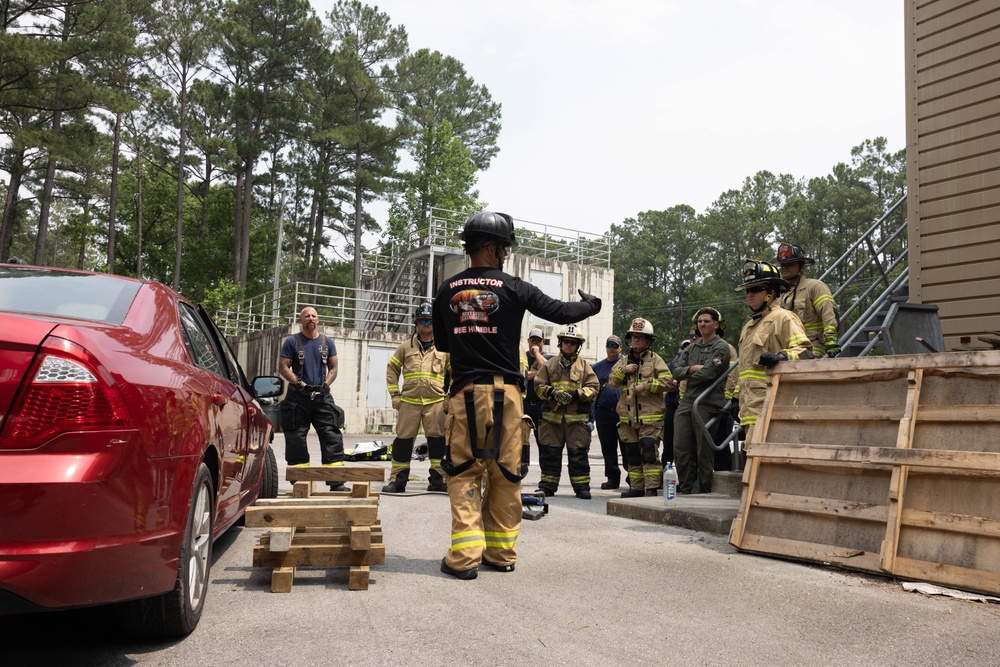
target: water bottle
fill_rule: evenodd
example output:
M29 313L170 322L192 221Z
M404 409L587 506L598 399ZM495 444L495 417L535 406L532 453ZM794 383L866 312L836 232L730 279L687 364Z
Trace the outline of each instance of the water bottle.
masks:
M674 500L676 495L676 490L678 479L677 473L672 464L673 463L668 463L667 468L664 473L664 480L663 482L665 503Z

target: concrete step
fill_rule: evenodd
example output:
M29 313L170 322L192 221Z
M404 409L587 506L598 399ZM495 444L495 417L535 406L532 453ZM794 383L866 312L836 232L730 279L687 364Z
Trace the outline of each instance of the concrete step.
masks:
M725 535L729 533L731 524L738 511L742 489L742 472L715 472L713 480L713 493L706 494L678 495L673 500L667 501L664 496L610 499L607 504L607 511L609 515L674 526L691 530Z

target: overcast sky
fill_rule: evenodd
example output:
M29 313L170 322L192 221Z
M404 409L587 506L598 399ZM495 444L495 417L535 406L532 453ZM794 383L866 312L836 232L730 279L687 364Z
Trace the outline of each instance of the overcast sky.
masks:
M837 162L849 162L851 148L866 139L885 136L892 151L905 148L903 2L899 0L716 0L710 3L693 0L509 0L489 4L472 0L383 0L376 5L408 33L411 51L426 47L457 58L476 82L485 85L503 110L498 156L479 178L480 199L520 220L600 233L638 213L687 203L701 213L727 189L739 189L744 179L761 170L808 178L827 175ZM321 16L333 6L333 0L311 0Z

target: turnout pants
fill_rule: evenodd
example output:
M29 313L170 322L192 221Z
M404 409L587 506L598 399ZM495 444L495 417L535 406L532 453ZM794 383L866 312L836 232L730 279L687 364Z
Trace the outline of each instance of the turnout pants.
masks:
M399 407L396 428L396 438L393 444L390 478L405 484L409 477L414 441L422 426L428 442L428 451L430 462L430 478L433 482L442 480L441 458L443 454L445 418L445 400L426 405L417 405L401 402Z
M619 436L624 445L627 457L627 467L630 485L633 490L648 490L660 488L662 480L662 467L657 450L663 431L663 422L655 422L641 423L636 426L626 422L619 422Z
M477 567L484 558L493 564L506 565L516 562L516 544L522 513L520 480L513 481L502 471L501 466L512 476L519 476L522 462L522 448L527 444L530 428L524 418L519 384L505 384L502 376L494 376L492 384L469 384L449 400L446 426L448 486L452 517L451 545L445 557L446 564L455 570L464 571ZM495 423L496 401L495 389L499 389L503 398L501 423ZM467 392L471 392L474 410L474 426L470 425L466 401ZM490 451L497 458L473 457L472 444L473 438L477 449ZM496 450L494 432L499 428L499 451ZM459 471L467 461L469 466Z
M541 471L539 488L548 495L554 495L557 491L561 475L563 445L567 448L570 481L574 491L590 490L590 468L588 456L591 438L591 434L587 426L587 422L563 422L559 423L543 420L539 426L540 444L539 462Z
M287 466L308 465L310 461L306 438L311 427L315 427L320 441L322 465L344 465L344 452L342 430L344 423L344 411L335 404L328 388L314 396L309 392L303 391L295 387L290 387L287 396L279 405L282 427L285 437L285 457Z
M711 493L715 459L715 453L713 448L714 438L698 425L693 414L693 402L681 401L674 418L674 439L675 461L678 478L677 491L681 493ZM699 413L703 423L709 421L720 409L716 407L701 406Z

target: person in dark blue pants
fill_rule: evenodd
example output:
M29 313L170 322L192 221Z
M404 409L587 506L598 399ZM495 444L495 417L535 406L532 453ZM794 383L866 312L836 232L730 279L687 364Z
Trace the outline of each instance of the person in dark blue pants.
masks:
M620 397L621 389L608 386L608 380L611 370L621 356L621 339L613 334L606 340L606 350L607 358L592 365L600 385L600 390L594 402L594 420L604 461L604 471L607 481L601 484L601 488L606 490L619 488L621 481L621 469L619 465L619 453L626 461L624 447L619 438L618 428L619 418L617 411L617 404Z

